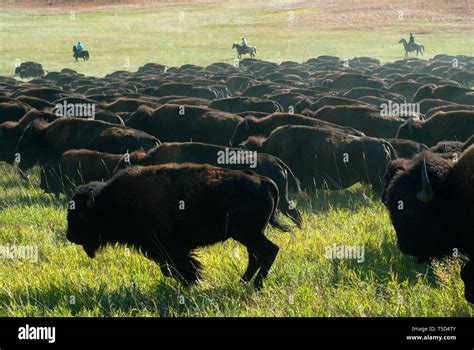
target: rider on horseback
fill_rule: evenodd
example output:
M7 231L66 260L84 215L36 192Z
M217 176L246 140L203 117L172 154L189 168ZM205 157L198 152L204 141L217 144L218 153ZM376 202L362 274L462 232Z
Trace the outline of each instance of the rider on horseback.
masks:
M244 37L242 37L242 45L245 49L248 45L247 42L247 39Z
M410 33L410 37L408 45L409 45L409 47L413 49L414 48L415 40L413 34L414 33Z
M76 48L77 51L82 51L84 48L84 46L82 42L80 41L78 41Z

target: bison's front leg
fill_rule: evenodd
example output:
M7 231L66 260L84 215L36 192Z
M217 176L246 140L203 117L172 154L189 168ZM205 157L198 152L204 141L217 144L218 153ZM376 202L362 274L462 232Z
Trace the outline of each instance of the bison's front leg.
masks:
M171 254L169 258L169 271L171 272L171 276L187 286L189 286L195 283L202 277L201 272L201 264L195 259L190 256L190 252L184 252L186 253L175 254Z

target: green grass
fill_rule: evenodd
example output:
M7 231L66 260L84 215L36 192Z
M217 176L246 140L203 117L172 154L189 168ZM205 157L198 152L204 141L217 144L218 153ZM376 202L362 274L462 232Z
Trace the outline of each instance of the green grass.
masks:
M263 291L257 292L250 286L237 283L246 266L247 256L240 245L232 241L199 250L198 255L205 268L203 281L191 288L184 289L176 282L163 276L156 265L139 254L121 247L110 247L99 253L96 259L89 259L81 248L66 241L66 202L64 198L56 199L40 191L37 169L30 185L23 182L13 168L0 163L0 245L33 245L39 248L39 261L1 259L0 264L0 316L407 316L473 316L474 308L463 298L463 284L458 275L462 261L450 258L430 265L416 263L412 258L402 255L396 245L396 237L386 211L380 201L371 199L370 190L362 186L339 192L319 192L311 207L304 208L305 225L292 236L268 228L267 236L282 247ZM342 57L371 56L387 61L399 59L403 53L398 39L407 32L406 23L390 22L374 30L346 28L330 29L315 25L300 16L319 16L319 9L294 9L295 21L285 22L287 10L259 5L240 6L234 5L197 5L173 6L127 11L113 8L98 12L78 12L75 20L69 20L69 12L34 10L0 9L0 75L12 76L16 59L41 62L49 71L70 67L89 75L103 75L119 69L135 70L146 62L159 62L172 66L188 63L204 65L219 61L232 63L235 57L230 45L244 35L258 48L258 58L275 61L291 60L302 61L325 53ZM442 53L474 55L474 37L471 32L439 31L434 23L420 23L428 34L418 36L427 48L428 56ZM324 257L325 248L334 244L365 246L365 261L361 264L351 260L329 260ZM73 63L70 48L78 40L84 41L91 53L91 61ZM184 11L185 21L179 21L179 11ZM123 66L127 59L131 66Z
M441 53L474 55L474 38L473 31L459 31L456 23L446 27L446 20L443 16L430 20L398 21L396 8L389 12L389 20L374 18L373 28L369 20L365 28L358 29L343 21L342 25L334 27L320 23L327 10L316 7L293 8L285 5L275 7L278 2L240 5L235 3L215 4L175 5L125 10L113 7L99 12L77 12L74 19L70 19L70 11L30 9L0 9L0 75L13 76L16 60L41 62L47 70L52 71L68 67L89 75L101 76L116 70L135 70L140 66L151 61L173 66L189 63L204 65L219 61L233 63L236 55L231 48L232 43L245 36L257 47L258 58L278 62L286 60L303 61L322 54L336 55L343 58L351 58L357 56L373 56L384 62L403 58L404 51L398 40L413 28L422 28L416 38L426 46L426 58ZM72 58L72 46L79 40L83 41L91 54L91 61L75 63ZM180 20L181 11L185 18ZM290 12L294 17L290 22ZM334 16L341 16L335 11Z
M282 248L262 291L257 292L250 286L243 286L238 281L246 267L247 259L245 250L237 243L232 241L199 250L198 255L204 266L204 279L193 288L183 288L173 280L162 276L158 267L138 253L122 247L109 247L100 252L95 259L89 259L80 246L69 243L65 238L66 222L65 198L56 199L39 191L38 169L33 173L31 185L22 182L13 168L3 164L0 173L0 245L33 245L39 248L39 261L4 259L0 266L0 316L306 316L472 316L474 310L463 298L463 282L458 278L462 260L448 259L428 265L416 263L412 258L402 255L396 245L396 238L386 211L380 202L371 198L370 190L358 185L347 191L333 192L321 191L304 210L305 226L291 235L268 229L267 236ZM324 256L325 247L334 245L362 245L365 250L365 260L362 264L352 260L329 260ZM180 304L180 296L184 297L184 304Z

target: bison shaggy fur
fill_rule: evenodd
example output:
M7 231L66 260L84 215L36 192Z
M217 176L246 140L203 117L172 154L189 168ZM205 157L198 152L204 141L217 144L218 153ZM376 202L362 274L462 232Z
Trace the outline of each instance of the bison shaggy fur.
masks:
M232 238L246 246L250 261L241 281L248 282L258 270L254 283L257 288L263 287L263 279L268 273L277 255L279 248L264 236L264 231L278 204L278 189L272 180L249 171L239 171L187 163L144 167L131 167L119 173L107 182L95 182L78 187L72 199L74 206L69 208L67 237L71 242L82 245L88 256L93 258L98 249L108 244L123 244L138 249L158 264L164 274L175 278L186 284L196 282L200 276L200 264L192 254L193 250Z
M473 273L474 235L474 227L471 222L474 214L474 146L470 146L458 159L428 151L424 152L412 160L396 173L387 190L385 203L390 213L391 220L397 233L398 245L402 252L416 257L420 260L426 261L432 258L440 258L458 252L472 258L460 273L465 285L465 296L468 301L474 302L474 277Z

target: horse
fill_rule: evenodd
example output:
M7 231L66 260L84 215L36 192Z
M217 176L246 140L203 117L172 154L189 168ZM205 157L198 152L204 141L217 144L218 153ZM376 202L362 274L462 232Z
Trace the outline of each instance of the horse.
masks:
M78 50L74 44L73 49L73 56L75 59L75 61L78 61L78 58L83 58L83 60L89 60L89 52L86 50Z
M424 46L420 43L414 43L411 47L403 37L399 42L399 43L403 43L403 44L405 51L405 57L407 57L409 52L415 51L416 49L416 55L418 56L419 53L424 54L424 50L425 50Z
M234 43L232 47L232 49L236 48L238 55L239 60L243 54L250 54L251 58L255 57L256 52L256 47L254 46L248 46L240 45L236 43Z

